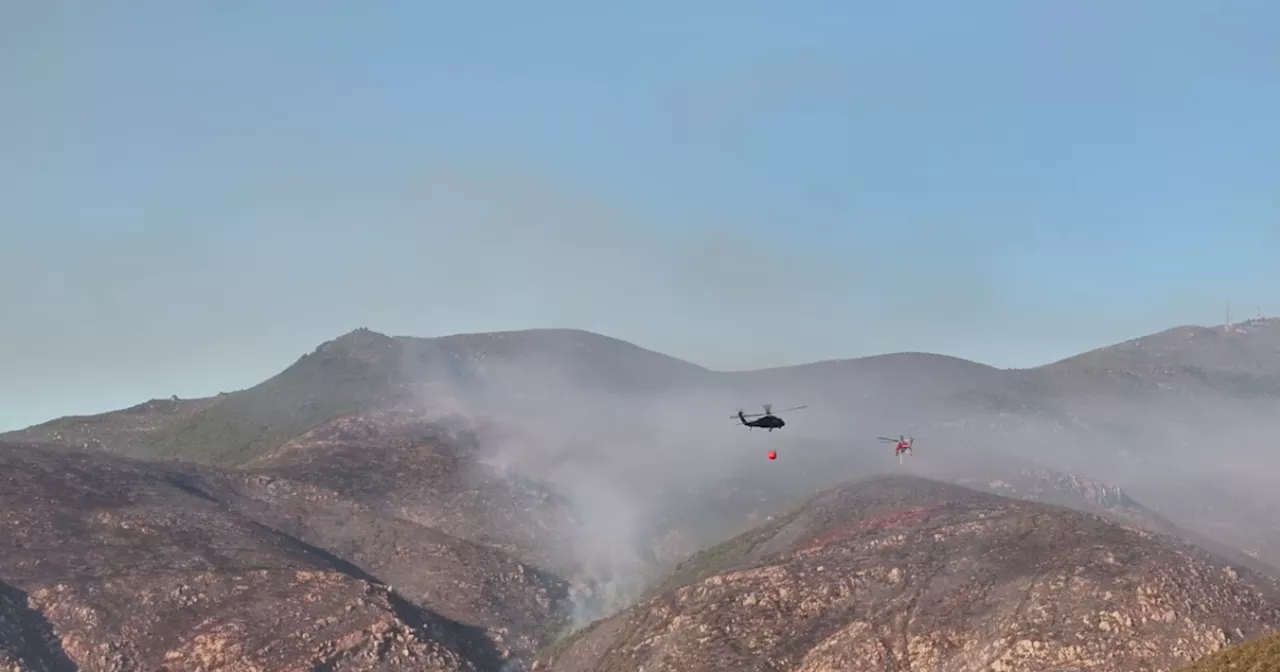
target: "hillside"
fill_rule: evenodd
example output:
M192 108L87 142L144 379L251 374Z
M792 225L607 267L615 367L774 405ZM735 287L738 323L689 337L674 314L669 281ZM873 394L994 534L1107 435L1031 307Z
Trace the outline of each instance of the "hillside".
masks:
M1229 648L1206 657L1178 672L1280 672L1280 634L1265 637Z
M481 449L472 433L440 422L430 414L410 409L392 409L336 418L283 445L280 449L252 461L243 469L265 483L299 483L388 516L445 532L455 537L497 548L536 566L571 572L571 560L554 552L570 543L572 516L568 502L534 482L506 475L481 462Z
M0 444L0 578L4 583L0 606L0 650L34 668L64 669L68 660L83 670L180 669L486 670L528 653L559 631L568 615L567 585L561 580L493 549L377 512L314 487L259 475L136 462L92 452Z
M407 392L399 375L401 354L395 339L361 329L323 344L277 375L250 388L207 399L183 401L152 401L129 409L101 415L65 418L1 436L7 440L99 448L132 457L175 458L217 465L241 464L332 418L389 403Z
M1050 376L1045 380L1056 380L1059 388L1069 381L1079 386L1089 382L1133 389L1193 391L1208 389L1243 397L1274 397L1280 394L1280 333L1280 318L1252 320L1227 327L1182 326L1091 351L1040 367L1034 371Z
M1101 370L1118 368L1156 370L1166 366L1187 366L1205 369L1280 375L1280 318L1261 318L1224 326L1180 326L1076 355L1044 366L1039 369L1086 369Z
M0 437L236 468L265 482L358 507L374 519L392 518L488 548L574 583L577 620L600 616L602 607L583 608L583 590L607 604L626 604L650 577L692 552L731 537L815 492L859 475L895 469L1098 513L1130 525L1183 537L1264 572L1280 564L1280 531L1273 523L1280 499L1268 476L1280 463L1267 447L1280 428L1279 397L1241 393L1232 375L1269 376L1267 358L1275 320L1222 329L1178 328L1033 370L1008 371L937 354L903 353L746 372L715 372L605 336L574 330L552 329L422 338L390 337L361 328L326 343L260 385L208 399L152 401L123 411L54 421ZM767 402L808 405L780 433L747 432L726 419L733 409ZM367 541L273 518L272 525L316 542L355 550ZM912 433L922 439L908 463L899 466L875 436ZM240 494L274 502L269 485L245 485ZM268 517L265 503L253 515Z
M690 559L643 602L552 647L534 668L560 672L760 670L906 669L1034 671L1057 669L1100 670L1171 670L1230 644L1258 636L1280 626L1280 604L1275 584L1173 539L1128 529L1088 514L995 496L920 478L900 476L866 480L822 493L795 511Z
M456 335L437 338L390 337L362 328L322 344L274 377L244 390L198 400L155 400L124 410L92 416L67 417L1 436L5 440L100 448L134 457L174 458L216 465L240 465L265 456L300 435L338 417L413 402L436 409L443 417L498 394L538 396L547 385L584 391L629 394L657 392L697 381L706 370L616 339L580 331L555 329Z
M428 483L397 481L396 469L384 469L369 447L387 439L361 438L363 448L296 450L335 428L374 425L408 408L419 422L472 433L490 454L497 450L516 472L537 482L555 478L557 471L585 470L602 479L634 484L635 492L717 489L721 483L740 482L741 450L730 444L756 442L718 420L731 410L765 402L809 404L797 423L769 440L789 456L794 440L844 444L804 478L788 477L783 499L800 497L857 473L877 435L910 432L926 437L920 454L952 471L927 470L936 477L999 480L997 472L970 474L969 464L997 465L1010 454L1027 463L1119 485L1175 523L1208 538L1246 550L1262 561L1280 565L1280 533L1266 522L1280 506L1280 495L1254 476L1280 464L1264 447L1280 426L1280 397L1242 395L1236 375L1254 376L1253 390L1270 386L1280 320L1264 320L1223 328L1183 327L1104 348L1034 370L1006 371L940 354L902 353L746 372L715 372L605 336L574 330L549 329L425 338L389 337L362 328L325 343L276 376L251 388L204 400L155 400L123 411L51 421L0 438L94 448L136 457L171 457L214 465L284 465L341 480L359 472L364 495L390 501L388 492L415 493ZM750 488L775 489L776 471L752 473ZM1217 447L1225 442L1232 446L1229 474ZM679 471L654 466L680 463ZM1200 483L1210 473L1215 488Z

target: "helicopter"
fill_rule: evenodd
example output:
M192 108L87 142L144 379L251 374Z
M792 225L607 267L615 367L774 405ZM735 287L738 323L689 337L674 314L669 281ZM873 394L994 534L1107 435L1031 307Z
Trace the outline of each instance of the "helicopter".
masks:
M740 419L741 424L750 428L763 428L770 432L775 429L779 429L785 426L786 422L772 412L772 404L763 404L764 413L760 414L745 414L740 408L735 416L730 417ZM787 409L778 412L788 412L808 408L803 405ZM748 418L758 418L753 420L748 420Z
M877 437L882 442L891 443L895 444L894 453L898 456L900 464L903 463L904 455L911 455L913 447L914 437L901 435L896 439L885 437Z

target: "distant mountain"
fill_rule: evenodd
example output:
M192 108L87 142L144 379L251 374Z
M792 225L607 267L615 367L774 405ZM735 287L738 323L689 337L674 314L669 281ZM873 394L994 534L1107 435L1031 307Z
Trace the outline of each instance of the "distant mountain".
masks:
M609 392L623 394L656 393L699 382L710 373L701 368L612 338L581 331L556 329L457 335L430 339L386 336L363 328L322 344L276 376L250 388L212 398L195 400L154 400L129 409L99 415L63 418L0 436L7 440L102 448L130 456L174 458L219 465L239 465L258 459L298 436L336 418L417 401L447 412L492 395L537 397L545 384L590 393Z
M859 417L879 417L892 422L951 426L1009 424L1015 418L1055 423L1068 432L1083 429L1119 430L1117 421L1082 397L1125 395L1145 402L1153 392L1176 404L1187 391L1280 400L1280 320L1258 320L1226 328L1181 327L1097 350L1031 370L1002 370L956 358L924 353L901 353L744 372L715 372L608 337L579 330L551 329L457 335L434 338L389 337L362 328L325 343L276 376L254 387L208 399L154 401L103 415L64 418L0 436L10 439L102 448L128 455L179 458L213 464L245 464L334 418L411 402L446 413L462 413L499 397L508 402L521 399L536 405L566 394L647 397L702 391L767 402L783 398L819 402Z
M1275 583L1174 539L1128 529L1092 515L987 494L926 479L899 476L862 481L821 493L794 511L691 558L642 602L554 645L541 656L535 670L619 672L641 669L691 672L856 669L1038 672L1073 669L1166 670L1280 626L1280 594Z
M1096 391L1096 387L1115 387L1129 391L1136 389L1174 391L1212 390L1219 393L1250 397L1258 396L1273 397L1280 396L1280 319L1258 319L1232 325L1215 327L1182 326L1071 357L1034 370L1056 380L1060 389L1069 384L1081 385L1092 382L1087 391Z

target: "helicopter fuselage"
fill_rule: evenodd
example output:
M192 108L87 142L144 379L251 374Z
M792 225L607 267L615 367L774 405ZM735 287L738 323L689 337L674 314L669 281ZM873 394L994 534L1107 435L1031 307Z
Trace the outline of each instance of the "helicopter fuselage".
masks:
M747 420L743 414L739 414L742 424L751 428L764 428L771 432L775 429L779 429L785 426L786 422L779 417L771 415L766 415L754 420Z

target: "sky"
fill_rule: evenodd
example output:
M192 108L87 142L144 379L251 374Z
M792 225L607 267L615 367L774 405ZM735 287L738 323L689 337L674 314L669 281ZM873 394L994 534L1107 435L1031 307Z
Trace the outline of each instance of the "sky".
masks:
M1267 1L850 2L726 0L644 2L213 2L9 0L0 11L0 430L174 395L198 396L247 387L278 372L322 342L357 327L414 336L536 327L588 328L714 368L740 369L899 351L936 351L1003 367L1032 366L1177 325L1216 323L1230 300L1240 315L1280 313L1280 124L1280 4Z

